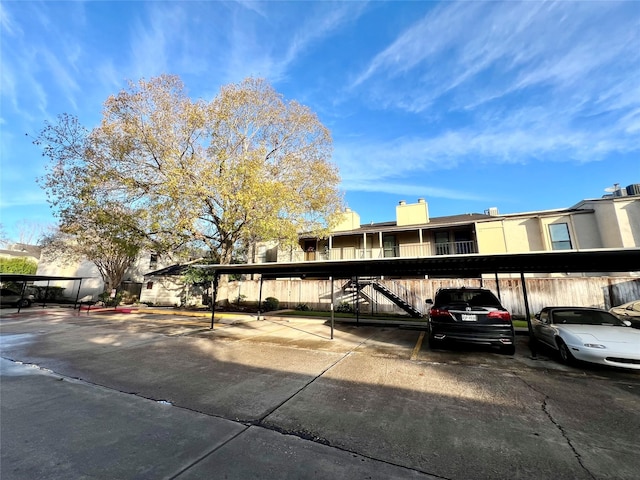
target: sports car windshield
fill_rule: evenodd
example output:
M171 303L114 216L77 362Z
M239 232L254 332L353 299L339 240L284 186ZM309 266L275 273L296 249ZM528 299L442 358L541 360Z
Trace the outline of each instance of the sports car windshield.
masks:
M562 310L553 312L553 324L569 324L592 325L602 325L625 326L623 322L616 317L607 312L602 311L582 310Z

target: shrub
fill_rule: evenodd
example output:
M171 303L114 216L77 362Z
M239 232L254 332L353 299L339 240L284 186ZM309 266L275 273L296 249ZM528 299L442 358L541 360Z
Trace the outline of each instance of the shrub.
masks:
M134 304L138 302L138 296L131 293L127 291L123 291L122 294L122 303L125 304L129 305Z
M273 297L268 297L264 300L263 305L263 310L266 311L270 311L277 310L279 306L279 301L277 298Z
M336 312L343 313L353 313L353 307L347 302L341 302L336 308Z
M12 258L0 257L0 272L4 273L19 274L36 274L37 270L37 262L32 259L24 257L16 257Z
M118 292L113 299L111 296L111 292L106 291L101 294L98 297L105 307L116 307L122 302L123 292Z
M65 287L49 286L48 288L44 286L31 286L30 289L35 298L36 302L45 301L49 302L54 301L54 302L62 300Z
M302 311L308 311L310 310L309 306L305 303L298 303L300 304L296 305L295 310Z

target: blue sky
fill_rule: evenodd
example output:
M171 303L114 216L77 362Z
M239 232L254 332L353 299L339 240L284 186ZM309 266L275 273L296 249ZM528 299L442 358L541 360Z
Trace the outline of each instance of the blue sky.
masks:
M251 2L148 1L144 2L41 2L4 0L0 5L1 37L0 93L1 223L13 238L21 227L54 223L43 192L34 180L44 173L45 160L26 134L33 135L62 112L74 114L89 128L98 124L104 99L125 87L127 82L166 73L180 75L191 97L211 99L222 85L252 76L265 78L284 96L310 106L333 134L335 163L339 166L347 205L359 213L363 223L394 220L396 203L426 198L431 217L481 211L496 206L503 213L570 207L582 199L602 197L607 186L640 183L640 2Z

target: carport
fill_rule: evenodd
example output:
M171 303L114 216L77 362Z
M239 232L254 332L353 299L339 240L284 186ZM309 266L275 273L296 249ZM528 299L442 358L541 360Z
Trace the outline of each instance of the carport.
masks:
M47 283L42 307L46 307L46 300L51 281L79 281L78 289L76 293L76 297L74 303L74 308L76 307L78 302L82 281L85 277L54 276L46 275L11 274L3 273L0 276L0 282L7 282L22 283L21 293L21 300L25 298L25 295L27 283L38 281L46 281ZM18 304L18 314L21 308Z
M372 276L411 277L431 276L435 277L482 278L482 274L494 274L497 282L499 274L520 274L526 315L530 335L531 331L530 313L525 274L530 273L605 273L640 272L640 248L624 248L622 249L600 249L573 251L532 252L526 253L449 255L414 258L385 258L365 260L322 261L312 262L244 264L234 265L193 265L198 268L213 270L214 276L212 283L213 296L210 329L214 327L215 305L219 276L225 274L260 274L259 305L262 301L262 281L266 278L328 278L331 282L331 339L334 332L334 317L333 278L354 278L357 286L359 277ZM530 342L533 356L537 353L532 349L534 342Z

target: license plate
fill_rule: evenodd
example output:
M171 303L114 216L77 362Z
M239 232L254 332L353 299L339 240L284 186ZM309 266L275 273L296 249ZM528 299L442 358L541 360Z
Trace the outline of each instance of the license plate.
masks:
M461 314L461 317L462 321L475 321L477 320L477 316L472 314Z

